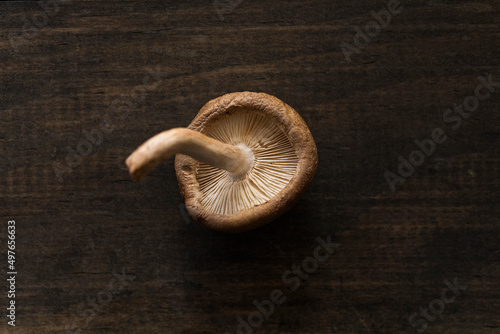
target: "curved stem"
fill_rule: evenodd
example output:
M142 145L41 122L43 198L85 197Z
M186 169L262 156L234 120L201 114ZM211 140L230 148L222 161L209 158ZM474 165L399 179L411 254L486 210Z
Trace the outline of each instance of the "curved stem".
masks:
M243 175L252 167L253 161L253 155L250 149L242 147L226 144L195 131L184 128L176 128L163 132L149 139L138 148L126 159L126 163L133 178L139 182L153 169L162 162L175 154L179 153L188 155L197 160L228 171L235 176Z

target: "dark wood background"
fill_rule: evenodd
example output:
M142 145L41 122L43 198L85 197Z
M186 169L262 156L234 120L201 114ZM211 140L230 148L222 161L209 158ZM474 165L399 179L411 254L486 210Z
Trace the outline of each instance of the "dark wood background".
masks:
M386 8L387 1L244 0L225 10L221 21L212 1L59 1L56 13L44 20L42 7L35 2L0 2L0 147L1 277L6 276L7 220L15 219L17 236L17 327L8 326L5 315L0 326L0 333L237 333L238 317L245 318L256 309L252 302L267 299L274 288L284 290L286 299L255 333L417 333L417 329L432 333L500 333L500 202L500 87L455 131L443 121L443 112L473 93L481 74L500 82L500 0L466 1L403 1L403 11L348 63L339 46L343 42L353 44L355 29L373 20L369 12ZM170 127L187 126L204 103L225 93L245 90L267 92L292 105L308 123L318 146L319 164L316 176L305 196L290 212L266 227L236 236L214 232L184 218L172 159L153 172L140 185L131 181L123 161L142 141ZM430 138L432 129L442 127L449 138L392 193L384 177L385 171L397 172L399 154L407 158L416 147L414 140ZM341 246L294 292L282 280L282 273L312 254L319 238L329 236ZM76 150L86 131L97 129L105 118L114 131L104 134L102 143L58 179L53 165L66 166L67 147ZM123 117L112 110L113 101L141 84L149 69L159 66L163 80ZM441 297L445 279L468 287L433 320L414 327L408 317ZM121 289L110 290L110 284L124 270L127 279ZM2 285L1 309L8 305L6 280ZM33 18L40 27L33 30Z

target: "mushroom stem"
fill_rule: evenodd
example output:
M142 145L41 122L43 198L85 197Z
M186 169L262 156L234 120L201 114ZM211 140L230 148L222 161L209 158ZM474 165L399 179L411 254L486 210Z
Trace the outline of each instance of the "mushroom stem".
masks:
M138 183L153 169L163 161L178 153L188 155L199 161L230 172L235 178L239 178L250 170L253 164L253 155L250 149L244 146L235 146L223 143L219 141L204 135L199 132L184 128L176 128L163 132L149 139L133 152L125 161L131 175Z

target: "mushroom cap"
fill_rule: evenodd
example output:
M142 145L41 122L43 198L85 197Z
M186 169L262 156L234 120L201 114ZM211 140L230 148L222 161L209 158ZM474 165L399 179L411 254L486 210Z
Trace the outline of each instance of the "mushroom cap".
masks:
M219 130L227 124L237 122L254 123L262 127L267 134L279 141L273 148L281 151L282 156L274 160L260 150L256 152L255 147L261 147L261 143L257 143L252 147L251 140L241 144L251 148L255 156L256 164L246 176L263 182L259 184L267 184L269 188L266 195L258 196L255 203L249 202L229 207L214 204L214 200L207 199L206 193L210 187L199 175L208 176L213 175L220 179L226 177L228 172L201 163L187 155L177 154L175 161L176 174L181 192L190 215L200 223L215 230L232 233L244 232L264 225L274 220L290 209L305 191L314 177L318 162L316 145L308 127L302 118L292 107L275 97L264 93L238 92L224 95L205 104L187 128L230 144L240 144L231 141L231 136L226 135ZM219 192L211 197L221 196L243 189L241 185L235 190L226 184L226 189L219 189ZM274 179L262 179L267 170L276 175ZM262 156L264 158L258 168L257 163Z

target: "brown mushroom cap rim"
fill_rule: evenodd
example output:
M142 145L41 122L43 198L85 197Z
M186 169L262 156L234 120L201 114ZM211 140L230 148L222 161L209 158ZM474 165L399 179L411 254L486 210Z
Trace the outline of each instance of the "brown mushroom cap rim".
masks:
M227 94L206 103L187 128L205 134L222 119L241 112L256 112L268 117L282 130L292 145L298 158L298 163L295 173L287 185L275 196L265 203L228 215L217 214L204 209L200 202L202 194L199 189L196 173L198 161L186 155L180 154L176 155L175 165L179 186L189 212L197 221L206 226L223 232L241 232L261 226L273 220L288 210L306 189L313 177L317 166L317 152L314 140L306 124L298 113L287 104L275 97L264 93L241 92Z

